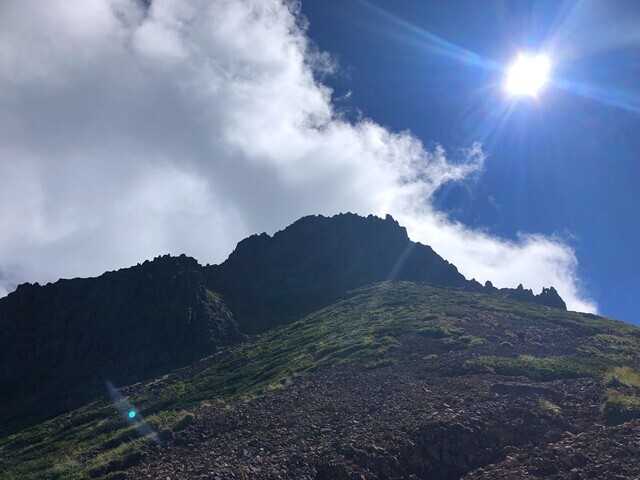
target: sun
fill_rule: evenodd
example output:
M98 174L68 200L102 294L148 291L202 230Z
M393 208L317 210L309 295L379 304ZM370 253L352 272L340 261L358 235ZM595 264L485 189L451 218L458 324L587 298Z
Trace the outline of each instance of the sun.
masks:
M541 90L549 80L550 76L551 64L550 60L545 54L531 55L519 54L517 58L510 64L506 71L505 90L511 96L523 96L536 97Z

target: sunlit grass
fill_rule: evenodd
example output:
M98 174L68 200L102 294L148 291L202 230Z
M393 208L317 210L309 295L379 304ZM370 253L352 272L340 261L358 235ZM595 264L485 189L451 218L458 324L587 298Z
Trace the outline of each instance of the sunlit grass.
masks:
M545 398L541 397L538 401L539 406L544 409L552 412L557 414L561 412L561 408L557 405L549 400Z
M606 357L585 357L563 356L537 357L529 355L523 355L516 357L482 356L466 362L465 366L470 371L489 372L502 375L527 377L533 380L546 381L561 379L587 377L601 377L611 366L614 361Z
M640 372L628 366L619 366L621 367L616 367L609 371L605 375L605 381L608 386L624 386L634 388L640 388Z
M625 422L635 418L640 418L640 396L625 394L609 388L605 401L601 407L605 420L610 424L617 424Z

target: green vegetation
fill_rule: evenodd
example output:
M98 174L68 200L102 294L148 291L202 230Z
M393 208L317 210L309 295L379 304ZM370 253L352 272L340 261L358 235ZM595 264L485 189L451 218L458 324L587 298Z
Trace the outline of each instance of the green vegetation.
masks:
M590 353L616 355L626 357L636 355L640 346L640 338L635 335L603 334L598 334L593 337L593 342L584 348L590 350Z
M425 327L418 329L417 333L425 337L439 339L441 339L452 336L452 332L447 328L440 325Z
M525 355L514 358L510 357L482 356L474 360L467 361L465 365L469 371L489 372L504 375L525 377L539 381L547 381L559 379L587 377L598 377L603 375L607 369L611 367L614 361L605 357L575 357L571 356L537 357Z
M465 344L469 347L477 347L483 345L487 343L485 339L473 336L474 335L464 335L459 338L459 341Z
M125 443L113 449L99 455L92 461L88 467L89 476L94 477L99 477L107 474L113 471L122 470L139 462L141 458L141 453L138 448L142 443L143 439L136 439L128 443Z
M549 400L543 397L541 397L538 402L539 406L544 409L552 412L556 414L561 412L561 408L560 407Z
M614 387L623 386L634 388L640 388L640 372L627 366L623 366L621 367L616 367L605 374L606 385Z
M601 408L606 421L610 424L618 424L636 418L640 418L640 397L632 393L619 391L614 388L607 390L607 396ZM612 369L606 373L604 377L606 385L624 390L632 390L640 388L640 372L628 366L620 366Z
M397 360L396 360L392 358L382 358L384 359L375 360L368 362L365 366L365 368L370 369L375 369L389 366L397 364Z
M345 364L354 364L363 369L400 368L410 363L432 368L452 350L464 350L481 355L464 365L467 372L492 372L541 380L587 376L599 377L610 371L611 378L627 386L635 381L628 370L614 369L639 362L638 329L626 324L593 316L555 310L535 304L526 304L494 296L441 289L405 282L386 282L360 288L345 298L296 322L265 334L252 343L240 345L215 365L183 381L163 379L163 388L153 382L136 386L136 393L128 399L162 438L188 426L194 419L194 409L202 405L215 405L240 397L248 399L285 386L298 376ZM105 478L112 473L139 460L138 450L144 441L127 421L121 418L113 407L100 401L0 440L0 457L3 463L0 480L57 479ZM538 348L526 340L527 336L550 330L571 339L582 348L580 355L548 356L528 355L509 357L514 348ZM611 398L603 412L614 407ZM488 356L498 350L502 356ZM587 355L583 348L594 349Z
M640 397L635 395L630 395L621 393L611 388L607 393L607 397L601 408L606 421L610 424L618 424L640 417Z

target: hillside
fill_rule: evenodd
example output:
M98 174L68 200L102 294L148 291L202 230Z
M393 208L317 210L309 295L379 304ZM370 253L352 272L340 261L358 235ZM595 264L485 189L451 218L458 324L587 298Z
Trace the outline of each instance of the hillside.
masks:
M354 288L390 279L414 281L468 291L484 292L565 309L564 302L552 286L536 296L527 289L496 289L489 282L484 286L461 275L456 268L427 246L410 241L405 229L392 218L362 217L352 214L342 214L332 217L314 216L304 217L274 235L254 235L240 242L226 261L219 265L201 266L194 258L163 256L126 269L106 273L96 278L63 280L48 285L24 284L0 301L0 366L2 377L0 384L0 434L5 434L80 406L104 393L106 381L121 385L150 379L215 353L219 347L238 343L248 335L262 333L273 327L289 323L332 303Z
M428 478L432 479L567 478L631 479L640 476L637 455L640 450L640 387L640 329L618 321L556 309L490 294L434 287L414 282L382 282L355 289L339 300L292 323L156 379L120 389L124 399L113 393L113 401L97 400L81 408L0 440L1 479L103 478L112 480L153 478L172 479L345 479ZM131 420L126 413L132 409L138 414Z

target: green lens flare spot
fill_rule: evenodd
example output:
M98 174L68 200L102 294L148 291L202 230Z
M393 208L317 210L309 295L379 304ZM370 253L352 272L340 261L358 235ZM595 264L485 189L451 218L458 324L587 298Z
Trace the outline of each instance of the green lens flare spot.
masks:
M130 412L129 410L128 416L131 420L132 419L136 417L136 412L133 410L131 410Z

